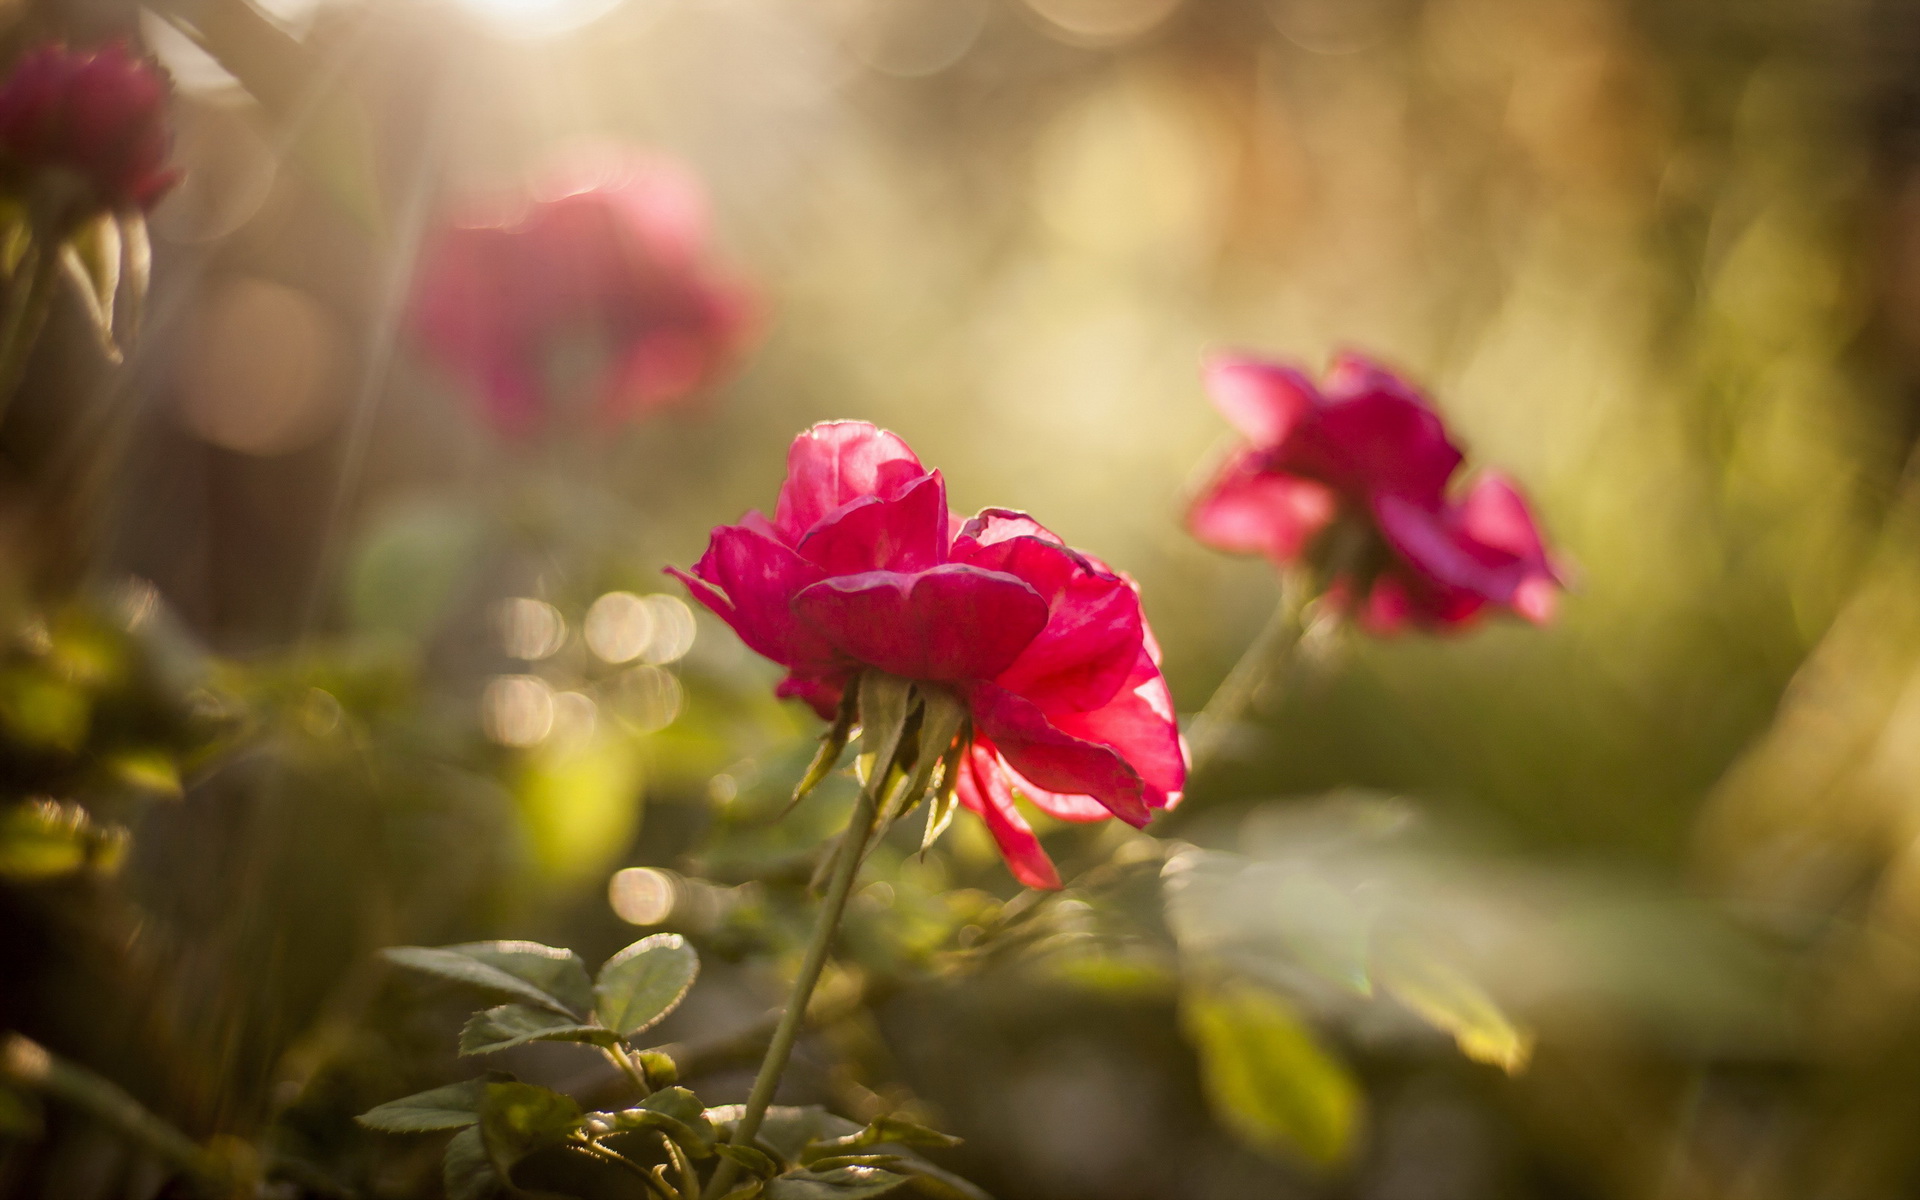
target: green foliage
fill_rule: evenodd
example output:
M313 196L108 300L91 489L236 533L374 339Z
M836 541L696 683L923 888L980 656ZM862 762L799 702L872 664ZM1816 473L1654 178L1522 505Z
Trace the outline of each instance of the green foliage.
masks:
M348 568L347 599L355 628L372 633L386 633L416 641L428 634L446 613L449 599L469 574L487 535L471 510L458 504L419 503L400 507L387 514L361 542Z
M668 1055L629 1046L627 1039L652 1026L682 1002L698 972L698 956L679 934L655 934L626 947L603 965L590 993L603 1025L565 1010L587 994L585 969L571 952L528 942L480 942L440 948L398 947L384 952L389 961L447 980L524 1000L476 1012L461 1033L462 1054L489 1053L540 1040L590 1044L625 1066L640 1098L619 1110L584 1112L572 1097L500 1074L441 1087L374 1107L357 1119L362 1126L385 1133L454 1132L443 1159L443 1185L449 1197L487 1197L500 1190L519 1191L511 1175L520 1163L541 1151L569 1146L608 1168L648 1173L651 1189L679 1200L699 1200L697 1163L723 1161L744 1167L750 1179L730 1196L785 1196L793 1200L859 1200L907 1187L940 1200L984 1200L975 1188L907 1155L859 1153L879 1146L953 1148L958 1139L902 1118L884 1117L862 1127L815 1109L770 1108L754 1145L730 1145L741 1106L708 1109L688 1088L657 1085L677 1070ZM633 1157L636 1138L657 1160L651 1167Z
M1342 1162L1351 1151L1362 1104L1358 1085L1343 1065L1319 1045L1298 1013L1271 992L1244 984L1190 987L1181 1004L1182 1025L1198 1054L1208 1101L1222 1121L1251 1145L1264 1151L1297 1156L1323 1167Z
M485 1200L499 1192L500 1180L488 1152L482 1131L477 1125L459 1132L449 1143L443 1159L442 1172L443 1187L449 1200Z
M480 1130L495 1166L504 1172L537 1149L561 1142L582 1125L585 1116L577 1102L565 1095L534 1085L516 1082L490 1082L485 1085L480 1117Z
M508 996L564 1015L583 1016L592 1008L592 986L583 963L574 952L521 941L489 941L438 948L396 947L382 951L383 956L395 964Z
M594 985L594 1009L603 1024L623 1037L633 1037L658 1023L682 1001L698 974L698 956L679 934L664 933L647 936L625 948L604 964Z
M490 1053L535 1041L569 1041L611 1046L617 1040L610 1031L597 1025L580 1023L572 1017L546 1009L517 1004L507 1004L476 1013L462 1029L459 1045L462 1056Z
M126 830L118 826L97 824L80 806L39 800L12 804L0 810L0 880L29 882L54 878L85 869L111 871L119 865L127 846Z
M771 1200L865 1200L892 1192L908 1182L907 1177L869 1166L842 1166L823 1172L802 1170L786 1173L769 1180L764 1195Z
M1478 983L1460 967L1406 939L1389 942L1377 957L1376 975L1384 989L1431 1024L1452 1036L1460 1051L1469 1058L1515 1072L1525 1066L1532 1052L1533 1034L1515 1024Z
M836 1138L817 1141L802 1157L811 1164L821 1155L843 1154L882 1144L940 1148L952 1148L961 1144L961 1139L898 1117L887 1116L876 1119L855 1133Z
M650 1128L660 1130L694 1158L703 1159L714 1154L716 1133L701 1103L693 1093L683 1088L673 1087L654 1092L634 1107L617 1112L592 1114L593 1118L605 1123L614 1131L622 1132Z
M368 1128L390 1133L446 1131L478 1124L486 1092L486 1080L475 1079L440 1087L380 1105L355 1119Z

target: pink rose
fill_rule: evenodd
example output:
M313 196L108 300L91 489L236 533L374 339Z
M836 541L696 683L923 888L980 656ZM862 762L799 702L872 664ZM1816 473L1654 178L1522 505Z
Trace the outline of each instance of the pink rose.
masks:
M178 181L179 173L167 167L171 139L165 115L170 85L159 68L118 41L90 51L77 51L60 44L45 44L22 55L0 87L0 152L15 168L32 173L63 169L82 180L91 196L82 210L148 210Z
M956 788L961 804L983 818L1015 876L1032 887L1058 888L1059 876L1014 802L1016 789L1044 812L1072 822L1119 817L1139 827L1179 800L1187 765L1158 653L1131 580L1076 550L1024 514L991 508L965 521L949 513L941 475L925 469L899 437L860 421L818 424L795 440L774 516L751 511L738 524L718 527L693 572L672 572L754 650L789 669L780 694L802 698L827 717L860 671L870 669L950 689L968 708Z
M1329 557L1333 530L1347 529L1360 545L1335 567L1327 590L1369 629L1386 633L1410 626L1439 630L1465 627L1490 607L1504 608L1538 623L1551 618L1560 582L1533 515L1515 487L1501 476L1486 474L1460 499L1448 498L1448 485L1463 459L1438 415L1416 389L1387 370L1356 355L1338 357L1320 388L1297 369L1242 356L1223 356L1209 364L1206 382L1215 405L1248 440L1225 463L1190 509L1189 527L1202 542L1230 552L1263 554L1279 565Z
M711 268L706 255L705 200L696 180L676 164L624 155L557 175L507 218L456 223L433 235L424 253L411 312L412 333L427 354L477 392L490 423L508 437L527 437L554 424L559 414L555 367L563 351L582 350L593 356L588 388L595 418L605 427L625 423L690 396L716 382L733 364L748 334L752 305L745 288Z

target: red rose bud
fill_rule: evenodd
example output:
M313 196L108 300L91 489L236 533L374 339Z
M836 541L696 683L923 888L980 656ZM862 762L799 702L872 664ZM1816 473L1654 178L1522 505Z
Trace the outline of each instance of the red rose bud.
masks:
M89 192L86 210L148 210L178 181L179 173L166 166L171 142L165 114L170 85L159 67L117 41L84 53L58 44L43 45L22 56L0 88L0 151L16 169L31 173L62 170L82 180Z
M1032 887L1060 887L1056 870L1013 801L1016 789L1042 811L1069 822L1120 818L1139 827L1179 800L1188 767L1158 655L1131 579L1076 551L1026 515L992 508L964 521L948 511L942 476L924 468L898 436L860 421L817 425L796 439L773 517L750 511L738 524L715 528L707 551L691 572L671 571L754 650L789 670L779 694L802 698L829 717L858 673L868 669L946 688L967 706L956 789L960 803L983 819L1015 876Z
M1460 499L1448 498L1448 485L1463 458L1438 415L1417 389L1376 364L1351 354L1337 359L1320 388L1296 369L1236 355L1211 362L1206 379L1215 405L1247 439L1228 459L1190 509L1189 527L1202 542L1230 552L1262 554L1282 566L1325 555L1334 528L1355 529L1366 544L1328 583L1328 593L1377 633L1412 626L1436 630L1464 628L1490 608L1503 608L1538 623L1551 617L1561 581L1533 516L1518 491L1502 477L1485 475Z
M411 329L423 352L476 393L486 418L506 437L530 436L554 422L561 398L553 371L561 352L581 348L592 351L594 367L586 384L595 414L602 425L622 424L690 396L711 385L731 367L748 335L752 305L745 289L712 269L706 260L706 203L697 181L676 165L656 159L604 156L549 180L506 218L454 223L429 240L411 307Z

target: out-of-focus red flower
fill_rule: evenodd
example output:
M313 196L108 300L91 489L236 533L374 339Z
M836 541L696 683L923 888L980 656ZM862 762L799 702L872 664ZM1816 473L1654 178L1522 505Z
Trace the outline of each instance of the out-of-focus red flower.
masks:
M171 141L166 117L169 83L159 67L117 41L86 52L55 43L36 47L18 60L0 87L0 150L15 170L32 174L61 169L82 181L90 195L71 216L102 210L147 210L180 178L167 164Z
M1139 827L1180 799L1187 763L1158 655L1131 580L1077 551L1023 513L991 508L966 521L949 512L941 474L925 469L900 438L861 421L818 424L798 438L789 453L788 476L771 519L756 511L713 532L708 551L690 572L672 572L753 649L789 670L780 694L803 698L824 717L833 714L844 691L865 668L948 688L965 702L969 713L955 789L961 804L983 818L1016 877L1032 887L1059 887L1059 876L1014 802L1015 791L1052 816L1075 822L1119 817Z
M424 252L411 312L411 327L425 352L477 393L492 424L508 437L528 436L554 423L564 390L556 378L569 352L582 353L591 364L584 387L602 426L622 424L690 396L715 382L734 362L747 336L753 306L746 288L712 268L707 259L706 203L698 182L685 169L663 160L621 154L558 172L507 217L454 223L436 233Z
M1215 405L1248 440L1235 450L1189 510L1190 529L1204 542L1229 552L1262 554L1281 565L1330 556L1336 529L1357 540L1335 569L1328 590L1376 633L1414 627L1443 630L1464 627L1490 608L1504 608L1538 623L1551 618L1560 581L1529 506L1505 478L1485 473L1461 499L1450 498L1448 484L1463 459L1440 418L1418 389L1361 356L1338 357L1320 387L1295 368L1241 356L1224 356L1209 364L1206 382Z

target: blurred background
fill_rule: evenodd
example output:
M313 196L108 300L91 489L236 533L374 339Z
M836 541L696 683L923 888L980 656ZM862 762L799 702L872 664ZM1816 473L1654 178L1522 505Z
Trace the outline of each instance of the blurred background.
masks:
M1920 1196L1920 485L1910 475L1920 337L1920 8L1886 0L267 0L16 0L0 6L4 44L129 37L171 72L178 188L152 213L153 279L136 348L112 366L76 313L58 307L0 430L0 534L11 648L0 681L10 798L52 798L78 858L18 859L0 896L0 1022L107 1074L197 1138L236 1138L274 1162L288 1194L436 1195L438 1146L373 1137L349 1121L372 1103L473 1073L450 1049L463 1008L378 966L378 946L520 936L577 947L592 963L656 925L694 937L708 972L663 1035L704 1064L709 1103L741 1098L755 1057L726 1051L776 998L806 910L793 862L834 826L831 794L774 824L819 723L770 695L775 676L659 573L697 558L710 527L772 503L789 439L814 420L861 417L896 430L947 477L956 508L1018 507L1138 579L1181 712L1197 712L1277 602L1273 569L1200 548L1180 514L1228 439L1199 384L1203 355L1235 347L1320 367L1340 348L1366 349L1425 385L1469 451L1527 488L1574 581L1551 628L1494 622L1458 638L1312 636L1152 840L1094 826L1049 829L1070 893L1031 906L970 823L932 856L881 855L828 991L842 997L789 1080L790 1098L861 1116L906 1105L968 1141L943 1161L1004 1200L1192 1196L1779 1198ZM706 196L703 253L752 296L727 375L637 420L510 431L410 333L406 314L438 231L614 146L682 165ZM0 1151L0 1190L20 1195L153 1196L164 1176L88 1122L50 1108ZM514 1069L580 1090L607 1084L533 1052Z

